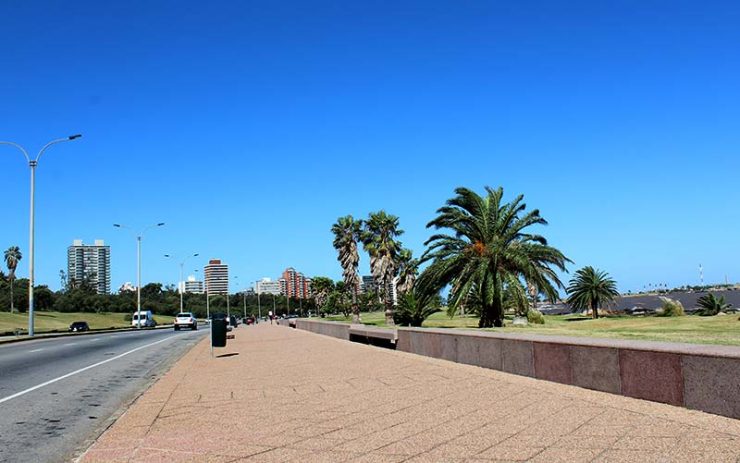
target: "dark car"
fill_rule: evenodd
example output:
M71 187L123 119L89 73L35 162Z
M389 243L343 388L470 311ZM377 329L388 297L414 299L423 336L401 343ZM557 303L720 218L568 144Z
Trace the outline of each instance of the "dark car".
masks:
M89 331L89 326L87 322L85 321L74 321L69 327L69 331L72 332L76 332Z
M255 324L256 320L254 316L249 316L243 321L248 325L250 325Z
M229 324L234 328L238 326L238 321L236 317L232 315L230 316L229 317Z

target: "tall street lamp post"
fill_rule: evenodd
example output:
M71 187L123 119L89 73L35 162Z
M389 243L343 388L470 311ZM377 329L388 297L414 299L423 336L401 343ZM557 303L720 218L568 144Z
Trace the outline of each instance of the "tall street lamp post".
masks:
M31 159L26 149L17 143L6 141L0 141L0 145L7 145L15 147L22 152L26 159L31 170L30 185L30 213L29 236L29 289L28 293L29 305L28 314L29 312L28 331L29 336L34 336L34 240L35 230L34 226L35 210L35 170L38 164L40 158L47 148L55 144L74 140L80 138L80 133L63 138L53 140L44 145L38 153L35 159Z
M261 319L261 307L260 296L259 285L258 287L259 280L255 283L257 283L256 287L257 291L256 290L258 302L258 318Z
M134 233L130 227L120 224L112 224L115 227L129 230L136 239L137 243L137 329L141 329L141 244L143 236L147 231L153 228L163 226L166 224L162 222L148 226L138 234Z
M180 278L178 284L178 288L180 295L180 313L182 313L184 309L183 296L184 290L183 271L184 265L189 258L199 256L199 253L195 253L186 257L186 258L179 263L180 269ZM169 254L165 254L164 257L169 258L175 258L174 256Z

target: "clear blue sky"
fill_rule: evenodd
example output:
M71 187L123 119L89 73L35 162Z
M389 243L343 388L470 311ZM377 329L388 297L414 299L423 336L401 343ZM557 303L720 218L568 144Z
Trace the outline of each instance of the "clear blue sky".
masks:
M110 224L117 222L139 227L163 220L168 225L145 236L143 281L176 282L179 267L161 254L199 252L202 258L188 262L188 273L211 257L224 259L241 285L292 266L308 275L341 276L328 229L337 217L350 213L360 218L381 207L400 217L404 243L419 255L430 232L424 226L457 186L503 186L509 198L519 193L551 223L543 233L579 266L593 265L611 272L623 291L658 282L676 285L698 282L698 264L704 264L706 281L739 281L740 123L740 3L727 1L511 2L476 1L258 2L132 1L128 2L8 0L0 17L0 139L16 141L35 151L51 138L81 132L85 138L49 149L37 173L37 282L59 288L58 271L66 266L66 247L75 239L105 239L112 247L112 287L135 280L135 240ZM0 248L17 244L28 254L28 168L14 150L0 146L4 204ZM22 261L18 274L27 275L27 260ZM362 256L362 273L367 273L367 256Z

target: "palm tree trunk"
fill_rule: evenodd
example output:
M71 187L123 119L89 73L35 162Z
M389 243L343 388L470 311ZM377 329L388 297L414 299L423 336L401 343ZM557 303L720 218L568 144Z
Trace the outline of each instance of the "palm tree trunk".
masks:
M360 313L359 306L357 302L357 292L356 288L353 288L352 293L352 323L355 324L359 324L360 322Z
M14 313L14 309L13 290L13 278L11 278L10 281L10 312L11 314Z
M384 291L384 300L386 308L385 312L386 326L394 326L395 324L394 320L393 307L392 293L388 290L388 286L386 283Z
M493 308L493 327L503 327L504 316L503 311L503 302L502 298L503 294L503 289L501 283L497 280L499 279L494 277L494 281Z
M598 311L598 305L596 302L592 302L591 306L592 310L592 317L593 319L597 319L599 318Z

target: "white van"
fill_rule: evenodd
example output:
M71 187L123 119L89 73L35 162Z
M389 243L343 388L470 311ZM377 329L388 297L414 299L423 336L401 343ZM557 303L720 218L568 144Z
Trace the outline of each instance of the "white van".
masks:
M138 327L140 322L141 327L156 327L156 322L153 317L151 310L146 310L139 313L134 312L132 319L131 326Z

